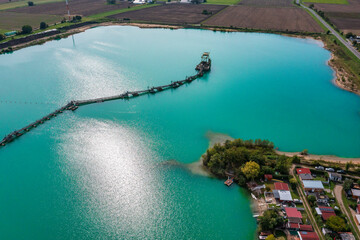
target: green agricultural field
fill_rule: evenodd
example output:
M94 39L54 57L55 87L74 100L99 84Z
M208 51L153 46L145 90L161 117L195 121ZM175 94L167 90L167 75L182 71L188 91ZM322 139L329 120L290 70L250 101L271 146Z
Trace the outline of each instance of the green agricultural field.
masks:
M63 17L61 16L50 15L40 14L29 14L19 13L0 11L0 29L12 31L13 30L19 30L21 29L23 25L30 25L34 28L32 29L39 28L40 22L44 21L45 22L50 25L51 24L61 21Z
M206 0L206 3L204 4L211 4L226 5L234 5L240 2L242 0Z
M4 3L0 3L0 10L3 10L16 8L21 7L28 6L28 0L22 0L12 2L14 1ZM31 0L35 5L38 4L42 4L54 2L60 2L64 0Z
M318 3L333 4L349 4L347 0L305 0L302 2L314 3Z

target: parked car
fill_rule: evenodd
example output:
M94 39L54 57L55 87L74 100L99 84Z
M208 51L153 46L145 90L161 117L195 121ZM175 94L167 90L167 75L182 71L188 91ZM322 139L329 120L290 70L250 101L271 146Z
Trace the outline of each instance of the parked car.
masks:
M344 174L346 172L343 170L337 170L337 174L338 173Z
M336 171L332 168L325 168L325 171L331 172L335 172Z
M322 166L316 166L315 169L318 170L324 170L324 167Z

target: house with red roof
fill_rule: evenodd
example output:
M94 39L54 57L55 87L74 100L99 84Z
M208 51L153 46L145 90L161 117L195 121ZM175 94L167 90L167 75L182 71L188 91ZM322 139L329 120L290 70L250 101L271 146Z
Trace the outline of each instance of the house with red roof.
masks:
M331 207L320 206L316 208L315 209L318 215L319 215L323 218L322 219L326 221L328 219L332 216L336 216L336 214L333 208Z
M313 231L313 227L311 225L307 225L296 223L290 223L288 222L286 226L289 229L300 231L306 231L311 232Z
M265 181L271 181L273 178L274 177L270 174L265 174L264 177Z
M297 168L296 170L298 175L303 174L311 174L311 172L309 168Z
M287 183L277 182L275 182L274 185L275 190L280 190L289 191L289 187Z
M360 204L358 204L356 210L357 214L360 214Z
M298 231L298 233L300 240L319 240L319 239L318 235L314 232Z
M302 217L301 212L296 209L298 208L285 207L285 210L289 223L302 223Z

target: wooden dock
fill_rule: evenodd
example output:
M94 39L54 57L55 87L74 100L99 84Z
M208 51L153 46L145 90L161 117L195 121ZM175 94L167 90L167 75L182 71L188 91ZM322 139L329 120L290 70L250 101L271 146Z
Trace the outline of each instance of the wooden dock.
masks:
M136 97L147 94L155 94L162 91L169 89L175 89L185 84L191 83L193 81L202 76L211 69L211 61L209 57L209 53L204 53L201 59L201 62L196 66L197 74L189 77L183 80L172 82L170 84L159 86L149 88L145 90L133 91L127 91L124 93L118 95L106 97L83 100L71 101L64 106L58 109L38 120L18 130L13 131L4 137L0 142L0 148L4 146L25 134L25 133L50 120L65 111L74 111L80 106L108 101L116 100L121 99L128 99Z
M233 178L229 178L223 183L229 187L230 186L233 184Z

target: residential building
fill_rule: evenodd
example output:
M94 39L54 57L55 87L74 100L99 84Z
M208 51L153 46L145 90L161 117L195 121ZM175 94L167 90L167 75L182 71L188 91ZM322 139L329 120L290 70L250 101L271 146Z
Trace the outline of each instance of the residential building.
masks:
M331 181L340 182L342 181L342 176L341 174L329 172L329 178Z
M290 191L280 190L273 190L273 192L274 198L280 202L292 202L293 200L291 194L291 192Z
M275 182L274 185L274 189L277 190L282 190L289 191L289 187L287 183L277 182Z
M333 208L331 207L320 206L316 208L315 209L318 215L320 215L324 221L325 221L331 217L332 216L336 216L336 214Z
M353 199L358 200L360 197L360 189L351 189L351 194Z
M273 178L274 177L270 174L265 174L264 177L265 181L271 181Z
M313 180L313 176L311 174L307 173L305 174L299 174L299 178L302 180Z
M311 172L309 168L297 168L296 170L298 175L303 174L311 174Z
M302 181L303 186L305 191L316 192L322 192L324 189L324 187L321 181L315 180L306 180Z
M318 235L314 232L298 231L298 233L300 240L319 240L319 239Z
M358 204L356 210L357 214L360 214L360 204Z
M285 210L289 223L302 223L302 217L301 212L296 209L298 208L295 208L285 207Z

